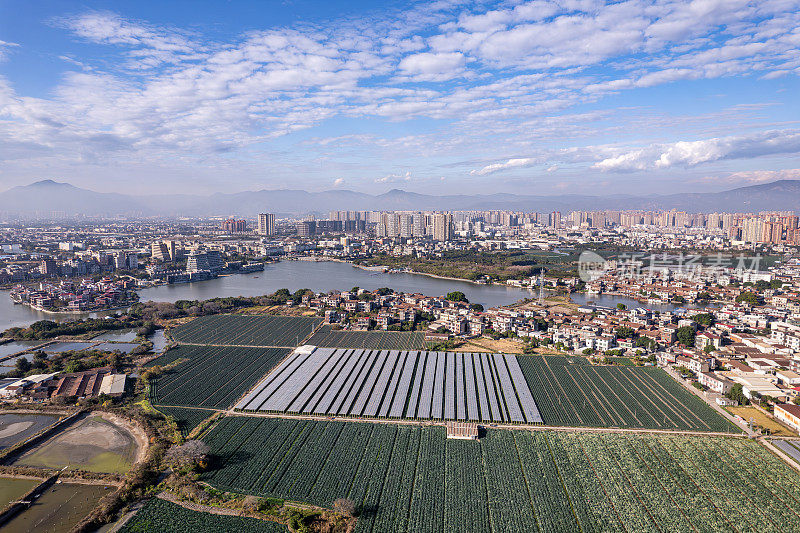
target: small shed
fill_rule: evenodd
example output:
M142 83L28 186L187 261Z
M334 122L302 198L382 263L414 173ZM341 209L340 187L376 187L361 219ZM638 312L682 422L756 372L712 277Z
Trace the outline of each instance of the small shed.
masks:
M447 439L456 439L477 440L479 437L479 429L478 424L469 422L451 421L446 423L447 435Z

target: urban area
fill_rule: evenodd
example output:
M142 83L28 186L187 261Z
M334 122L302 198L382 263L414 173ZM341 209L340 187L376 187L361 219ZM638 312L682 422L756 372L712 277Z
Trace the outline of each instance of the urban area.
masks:
M398 446L435 446L438 451L417 461L457 461L413 491L406 520L416 520L414 505L435 505L434 490L461 475L449 470L471 454L491 454L480 479L507 462L508 439L532 455L550 447L548 458L515 458L508 478L469 483L465 490L512 492L542 468L556 476L603 468L591 482L610 490L625 461L640 477L627 490L643 499L634 504L610 493L580 501L576 485L536 505L562 506L545 530L582 529L605 512L592 506L607 501L653 514L657 499L688 481L679 477L649 485L655 463L636 454L663 452L679 463L693 441L684 434L744 436L715 444L734 457L754 451L776 477L784 460L800 469L800 318L799 218L791 213L733 214L629 211L525 213L503 211L407 212L335 211L326 218L292 219L265 212L255 220L228 218L169 221L75 221L58 225L9 222L2 229L2 274L10 306L29 306L42 319L4 331L0 348L0 397L7 407L2 455L7 473L45 475L41 481L20 482L23 491L49 491L52 481L96 480L78 493L88 502L77 527L89 531L108 521L125 521L126 502L152 487L151 475L168 463L174 468L157 503L148 503L133 522L154 519L177 506L221 507L237 518L345 530L366 524L384 531L399 518L395 511L364 515L364 504L404 500L403 470L391 475ZM138 293L170 286L204 287L224 279L267 279L275 265L315 267L341 263L386 282L377 287L341 287L331 278L323 290L305 288L309 279L256 296L226 296L164 302L141 299ZM351 475L347 491L335 488L342 474L324 455L348 451L354 439L379 448L388 442L391 456L344 458L347 469L381 468L390 492L372 496L374 480ZM517 290L520 297L496 306L471 301L462 285ZM392 275L424 276L452 289L433 294L392 289ZM303 480L301 461L274 471L270 462L290 452L324 465L318 480ZM232 443L249 451L244 466L256 474L237 479L235 462L209 466L214 457L227 457ZM584 434L516 433L523 428L606 428L625 431L600 437ZM690 476L722 476L714 462L695 457ZM437 421L449 438L484 442L472 451L436 440ZM370 420L421 421L420 426L369 426ZM448 506L442 519L455 527L469 520ZM21 519L30 514L22 497L7 510ZM502 500L488 499L483 512L500 517ZM781 488L754 480L768 502ZM271 434L300 435L302 445L269 438ZM524 492L542 490L552 481L546 476ZM617 527L628 527L627 517L605 516ZM83 434L103 436L89 444L74 440ZM588 456L569 457L577 444ZM408 528L438 531L434 523ZM711 506L718 520L731 517ZM280 417L259 419L264 411Z

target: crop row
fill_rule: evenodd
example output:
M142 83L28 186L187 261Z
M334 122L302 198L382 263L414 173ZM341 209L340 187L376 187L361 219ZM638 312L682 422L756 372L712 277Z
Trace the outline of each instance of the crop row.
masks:
M195 407L227 408L238 398L287 355L288 350L281 348L255 348L181 345L169 350L163 355L152 362L151 365L175 365L150 381L150 399L152 404Z
M222 314L199 317L172 330L171 335L178 342L190 344L202 344L234 346L297 347L308 337L321 322L321 318L265 315L230 315Z
M204 409L196 409L184 407L168 406L158 406L157 409L163 414L172 418L175 422L181 434L185 437L196 427L216 412Z
M327 326L322 326L311 338L307 340L306 344L322 347L329 347L363 349L388 349L411 350L425 350L424 332L374 331L352 331L334 330Z
M568 358L559 356L520 356L518 360L545 425L667 429L677 429L699 431L736 431L731 424L660 369L654 368L598 366L570 363Z
M274 522L237 516L225 516L190 510L159 498L152 498L125 525L120 531L124 533L269 533L286 533L287 529L285 525Z
M789 531L800 521L800 477L756 443L738 438L619 434L587 434L551 431L491 430L479 441L447 440L442 427L268 419L237 416L224 418L205 439L221 466L205 474L203 480L222 489L330 506L338 498L350 498L360 510L357 531L485 531L490 532L543 531Z

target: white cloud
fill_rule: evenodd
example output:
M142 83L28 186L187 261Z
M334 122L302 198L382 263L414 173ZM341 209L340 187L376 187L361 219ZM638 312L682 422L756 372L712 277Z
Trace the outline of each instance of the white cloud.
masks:
M8 49L11 48L19 47L19 43L7 42L0 39L0 61L6 60L8 53Z
M749 183L753 184L770 182L778 180L793 180L800 179L800 169L784 169L782 170L763 170L743 171L735 172L720 176L708 176L704 177L699 181L731 184L740 183Z
M502 163L496 163L485 166L480 169L470 171L470 175L477 175L482 176L505 170L516 168L523 168L533 166L541 163L540 160L533 158L514 158Z
M771 155L800 153L800 130L775 130L740 136L733 136L695 141L683 141L667 144L658 144L621 153L604 159L594 164L593 168L605 171L627 171L653 169L663 169L675 167L689 167L720 160L751 158Z
M465 58L460 52L440 53L433 53L425 52L404 57L397 65L403 74L409 76L415 81L445 81L456 77L464 73Z
M786 141L753 138L733 141L717 132L730 125L749 131L787 127L751 117L746 111L724 125L711 120L702 136L720 135L714 140L637 147L638 126L652 127L660 135L672 125L685 138L700 138L697 127L678 130L680 118L664 113L652 121L643 110L634 126L619 108L584 122L561 120L572 107L589 104L601 109L603 95L684 80L730 76L788 79L800 73L796 51L800 43L800 1L677 0L606 2L590 0L511 2L489 7L483 2L468 4L454 1L419 4L404 12L249 32L220 43L195 31L160 26L106 12L91 12L61 20L58 27L69 30L80 40L109 46L102 57L81 56L79 47L63 58L68 69L43 96L30 96L0 78L0 161L32 159L26 164L57 172L60 162L91 161L98 165L137 160L244 168L276 139L326 123L324 133L314 132L303 139L329 134L328 125L370 120L369 135L351 135L340 152L323 141L303 144L305 159L282 146L275 156L288 168L308 168L321 152L343 167L320 166L325 184L350 169L341 161L358 150L379 162L409 154L427 159L468 159L476 177L527 166L596 162L596 170L628 170L693 166L712 160L756 157L769 149L781 154ZM357 175L397 179L390 169L407 167L410 159L353 171ZM632 148L584 147L600 135L625 135ZM433 118L422 126L406 121ZM13 43L0 43L0 57ZM480 168L475 161L499 161ZM508 153L528 155L505 161ZM346 136L359 128L337 132Z
M406 182L410 181L413 179L410 171L408 171L404 174L392 174L388 175L375 179L375 183L392 183L405 181Z
M337 187L342 185L345 183L345 179L343 178L336 178L333 183L334 186Z

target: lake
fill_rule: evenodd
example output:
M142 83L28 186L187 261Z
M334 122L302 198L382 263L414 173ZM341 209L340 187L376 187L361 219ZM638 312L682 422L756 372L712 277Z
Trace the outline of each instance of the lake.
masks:
M361 269L346 263L330 261L283 261L267 265L263 272L222 276L215 279L191 283L156 286L138 291L141 300L174 302L178 300L202 300L218 297L241 296L257 296L271 293L284 287L293 292L305 287L316 292L325 292L333 290L348 290L356 286L370 290L382 287L389 287L398 291L420 293L430 296L441 296L453 291L462 291L472 303L480 303L487 308L510 304L527 297L535 297L537 293L526 289L496 285L483 285L468 282L442 279L411 273L387 273ZM0 330L15 326L25 326L37 320L47 319L60 321L73 319L82 315L58 315L39 312L23 305L14 305L6 291L0 291ZM625 298L606 296L588 298L584 295L574 294L573 298L578 304L593 299L600 305L614 306L618 302L639 306L643 305Z
M203 300L215 297L236 296L257 296L271 293L284 287L293 292L305 287L316 292L325 292L333 290L348 290L356 286L370 290L385 286L401 292L416 292L431 296L440 296L452 291L463 291L470 302L483 304L486 308L509 304L534 294L528 290L496 285L483 285L460 281L445 280L417 274L401 273L386 273L361 269L346 263L329 261L283 261L273 264L266 264L263 272L225 276L201 282L160 286L139 291L140 300L168 301L185 300Z

